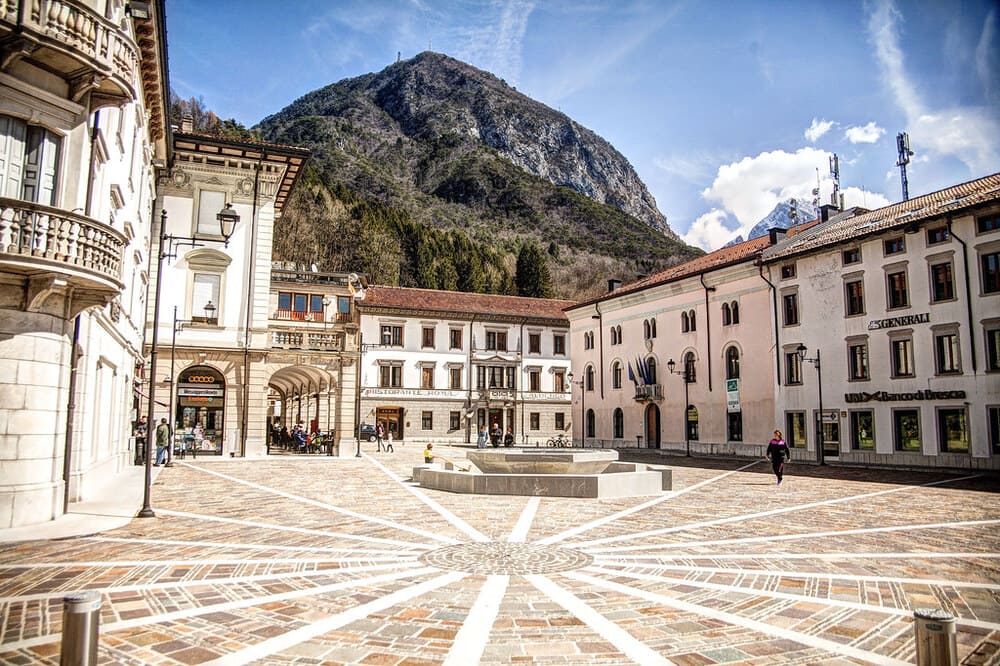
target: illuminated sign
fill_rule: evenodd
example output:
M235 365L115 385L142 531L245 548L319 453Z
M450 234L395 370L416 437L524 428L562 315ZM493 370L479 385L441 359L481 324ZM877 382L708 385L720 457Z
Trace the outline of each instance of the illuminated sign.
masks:
M211 384L218 383L219 380L212 376L202 375L191 375L183 380L189 383L207 383Z

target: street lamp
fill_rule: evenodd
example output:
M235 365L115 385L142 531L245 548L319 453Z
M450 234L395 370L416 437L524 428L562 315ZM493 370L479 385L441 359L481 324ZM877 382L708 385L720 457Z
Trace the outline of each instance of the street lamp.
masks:
M681 371L675 371L676 363L672 358L667 362L668 371L672 374L682 376L684 384L684 407L682 424L684 429L685 437L686 456L690 457L690 436L688 420L689 400L688 393L689 391L688 386L690 382L690 373L686 362Z
M143 518L156 517L150 504L152 445L156 430L154 407L155 403L156 373L160 304L163 278L162 271L164 259L176 257L175 249L182 246L199 247L206 242L220 242L215 238L185 237L166 234L167 210L161 210L154 304L150 359L150 383L149 387L143 505L137 516ZM223 244L226 248L240 218L229 202L217 215ZM172 447L172 442L168 442L168 452Z
M820 360L821 355L819 349L817 349L815 358L806 358L807 348L805 345L800 343L796 350L801 361L807 361L811 363L815 366L817 373L819 410L819 418L817 454L818 465L825 465L824 452L824 416L822 392L821 361Z

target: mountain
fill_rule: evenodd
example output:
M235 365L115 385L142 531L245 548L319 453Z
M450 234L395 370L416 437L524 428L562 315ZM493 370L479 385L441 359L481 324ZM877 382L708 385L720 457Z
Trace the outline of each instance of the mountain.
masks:
M728 247L744 241L766 235L771 228L787 229L793 225L791 210L796 209L796 219L798 224L815 219L818 214L817 209L809 202L793 199L788 199L779 203L751 229L746 240L742 235L738 235L733 239L726 243L724 247Z
M425 257L423 270L413 269L424 242L446 251L458 247L457 231L479 248L495 272L511 271L520 247L527 241L546 247L558 296L571 298L589 295L610 276L628 280L701 254L679 241L632 166L611 144L565 115L523 95L493 75L446 56L429 52L395 63L380 72L347 79L306 94L256 127L266 141L312 148L313 178L303 186L309 199L303 206L332 220L321 234L297 217L295 197L286 208L287 224L279 221L275 247L276 259L294 260L307 253L327 269L338 270L347 259L359 264L349 269L372 274L382 283L439 288L452 272ZM331 251L330 234L344 233L335 220L347 218L375 224L383 238L375 245L393 250L391 236L398 237L398 271L393 272L393 258L366 256L356 248L351 257ZM487 289L503 290L514 282L494 274Z

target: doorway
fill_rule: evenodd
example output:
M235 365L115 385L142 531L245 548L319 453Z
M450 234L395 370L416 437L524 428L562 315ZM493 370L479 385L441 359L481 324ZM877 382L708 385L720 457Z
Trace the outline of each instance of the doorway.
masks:
M647 448L660 448L661 441L660 436L661 424L659 407L654 404L649 404L646 409L645 414L645 440L647 443Z

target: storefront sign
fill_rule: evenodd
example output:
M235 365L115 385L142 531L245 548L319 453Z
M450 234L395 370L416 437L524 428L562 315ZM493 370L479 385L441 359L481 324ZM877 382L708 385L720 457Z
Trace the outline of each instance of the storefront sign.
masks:
M941 400L965 399L967 393L963 390L943 391L919 390L915 392L891 393L885 391L849 393L845 393L845 401L849 403L862 403L872 401L879 401L883 402L900 401Z
M739 391L738 387L739 379L726 379L726 386L727 411L731 413L740 412Z
M178 387L178 396L204 396L223 397L225 392L224 389L206 388L194 388Z
M928 323L930 320L929 313L923 313L921 314L900 316L877 320L870 321L868 325L868 330L877 330L924 323Z
M209 375L191 375L183 380L188 383L205 384L214 384L219 381L214 377Z
M424 389L380 388L366 388L362 390L362 397L417 397L452 398L461 399L466 395L463 391Z

